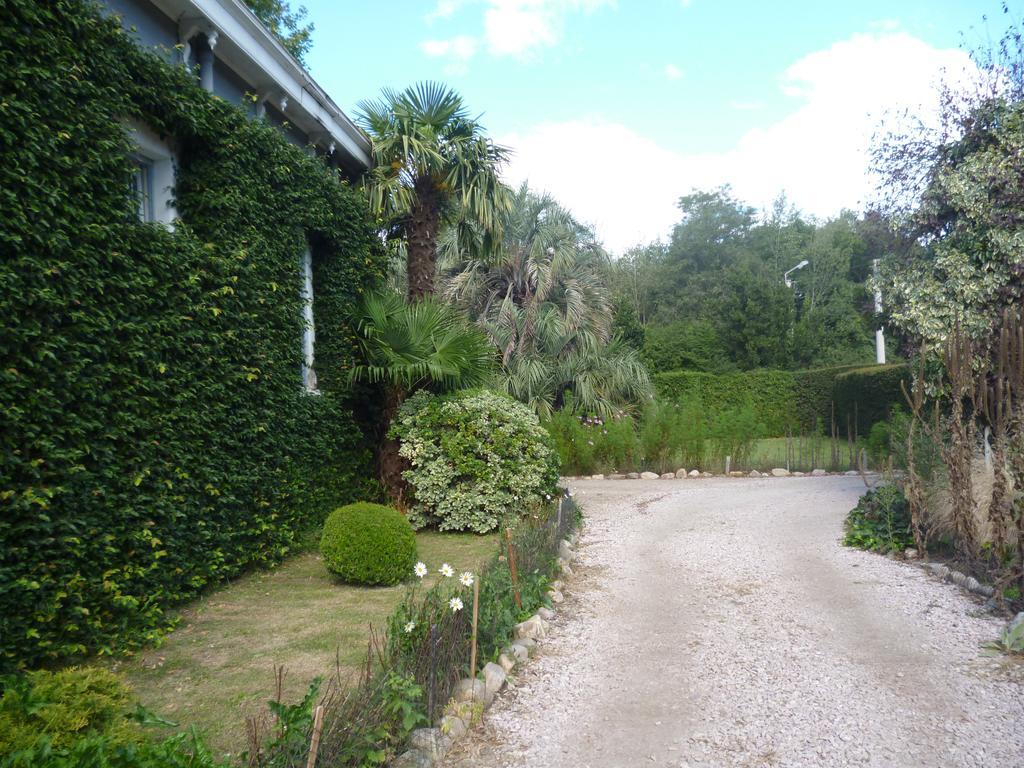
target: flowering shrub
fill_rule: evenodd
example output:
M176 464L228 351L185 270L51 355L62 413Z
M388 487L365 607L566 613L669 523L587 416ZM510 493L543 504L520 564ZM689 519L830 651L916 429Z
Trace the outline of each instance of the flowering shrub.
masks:
M412 466L403 473L414 493L408 517L416 528L435 524L442 530L467 530L484 533L495 530L503 519L554 492L558 476L558 460L547 433L529 408L506 396L485 390L469 390L445 396L436 396L420 391L404 404L391 428L390 436L402 442L399 452Z

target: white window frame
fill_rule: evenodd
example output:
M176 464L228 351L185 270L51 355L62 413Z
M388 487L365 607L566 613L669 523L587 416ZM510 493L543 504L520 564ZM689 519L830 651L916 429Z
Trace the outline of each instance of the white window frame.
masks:
M173 200L177 159L173 147L145 125L137 121L131 120L127 122L128 135L136 148L131 157L140 169L139 180L143 186L139 203L139 221L161 224L172 230L178 216Z
M304 391L310 394L319 394L315 365L315 326L313 308L313 284L312 251L307 243L300 261L302 281L300 292L303 324L302 339L302 361L301 372L302 384Z

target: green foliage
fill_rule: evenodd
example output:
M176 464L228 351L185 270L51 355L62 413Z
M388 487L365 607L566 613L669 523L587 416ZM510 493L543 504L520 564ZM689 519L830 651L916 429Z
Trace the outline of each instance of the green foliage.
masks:
M0 15L0 242L6 257L0 265L0 308L7 319L0 334L0 409L4 413L0 465L0 668L33 664L152 641L171 622L164 609L253 564L277 560L295 547L300 531L358 492L365 465L360 436L335 391L313 398L301 393L300 257L308 240L313 248L321 385L329 391L345 380L356 348L346 321L366 286L383 274L384 260L363 199L320 162L264 123L202 90L190 73L134 46L114 19L83 3L12 0ZM173 230L138 222L129 185L131 144L120 118L138 120L174 140L178 151L176 202L182 219Z
M653 373L684 370L716 372L727 370L732 366L714 325L706 320L680 321L664 325L653 325L646 328L642 353L642 358Z
M754 406L747 404L719 412L711 423L707 433L711 449L697 464L707 466L711 463L724 467L727 456L731 458L733 467L745 466L749 460L756 436L764 431Z
M416 561L416 539L412 528L405 516L396 510L379 504L362 502L348 505L332 511L325 522L321 539L320 548L327 569L348 583L376 585L394 585L408 578Z
M881 466L891 454L892 432L892 428L889 422L885 421L880 421L872 425L867 441L868 453L874 466Z
M900 364L856 369L841 373L836 376L834 394L837 424L844 434L850 429L855 429L858 435L867 435L874 423L888 419L893 408L905 405L906 401L901 385L905 384L909 392L911 372L907 365Z
M501 388L543 416L562 407L569 395L581 412L609 416L617 410L631 410L650 395L650 378L634 347L613 336L612 301L602 273L607 257L592 232L549 196L533 193L524 183L512 196L509 210L500 219L502 238L488 249L478 227L454 226L447 230L441 242L444 294L484 328L501 354Z
M128 689L122 681L111 672L98 668L68 668L57 672L35 671L22 675L10 675L0 679L0 755L31 747L46 736L52 749L64 749L91 733L103 733L109 737L111 743L127 743L139 740L137 731L126 717L130 700Z
M410 305L396 293L370 293L365 298L358 323L360 342L365 362L352 368L352 380L387 384L407 392L424 386L449 390L482 385L493 370L496 355L485 334L472 326L450 306L428 297Z
M364 179L369 202L390 236L404 238L408 292L412 300L433 294L436 266L437 238L441 223L459 219L479 228L488 239L500 230L502 214L508 209L508 190L499 178L499 168L508 159L509 151L488 139L480 122L472 118L459 93L438 82L421 82L400 92L385 88L381 100L360 102L357 120L372 140L372 152L375 166Z
M833 417L833 400L836 377L840 374L854 369L860 366L839 366L835 367L802 370L793 372L797 419L800 431L807 432L830 431Z
M1015 621L1008 626L997 640L987 644L985 647L988 655L1004 654L1009 655L1024 656L1024 621Z
M637 466L639 452L638 439L633 418L623 414L606 419L579 415L570 406L554 413L542 423L551 436L554 447L559 456L561 471L566 474L577 475L587 475L599 472L616 472L632 470Z
M245 3L279 40L282 44L300 63L304 63L305 56L312 47L312 34L315 26L311 23L303 24L308 10L302 5L296 11L292 11L289 3L284 0L244 0Z
M857 505L849 514L845 523L846 533L843 541L844 545L880 552L901 552L906 548L914 546L914 540L911 532L909 506L901 490L897 486L888 485L869 491L861 497Z
M488 390L471 390L444 396L434 396L422 391L410 398L402 407L388 435L401 441L400 453L412 466L402 474L413 489L414 498L410 507L410 519L415 526L436 525L442 530L467 530L484 533L494 530L502 520L546 494L553 494L558 475L557 457L550 444L550 438L530 409L512 399Z
M715 422L723 412L750 407L753 411L753 423L756 429L755 438L784 435L790 430L796 430L797 420L794 375L785 371L759 370L747 372L720 375L698 372L679 371L657 374L653 378L658 397L667 401L699 407L709 423Z
M44 740L34 747L17 751L0 759L0 768L230 768L231 763L214 757L195 730L190 728L187 732L175 735L161 741L145 741L127 744L114 741L105 734L89 735L66 748L54 748Z
M133 713L129 708L131 697L126 685L114 673L100 668L69 668L55 672L41 670L0 678L0 768L183 768L215 768L224 764L215 760L194 732L180 734L163 741L156 741L140 725L173 725L155 718L140 707Z

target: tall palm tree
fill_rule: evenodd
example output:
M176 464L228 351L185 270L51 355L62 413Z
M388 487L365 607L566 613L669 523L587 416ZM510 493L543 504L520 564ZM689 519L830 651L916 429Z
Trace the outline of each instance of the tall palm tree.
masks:
M474 222L488 237L495 232L508 206L508 192L498 176L501 165L509 158L509 150L490 141L477 119L471 118L459 93L437 82L422 82L399 92L385 88L382 99L360 102L357 119L371 138L375 168L367 175L365 183L372 209L383 219L390 236L405 237L409 300L415 301L434 293L437 239L440 229L455 209Z
M509 394L529 404L542 415L563 406L567 392L572 392L575 407L604 415L631 407L650 395L651 386L648 373L634 351L614 342L612 335L612 303L602 275L607 258L590 229L579 223L551 197L532 193L524 183L512 196L512 207L502 223L502 238L497 247L488 249L479 229L462 221L446 230L439 245L444 279L443 295L478 321L501 352L502 385Z
M357 334L363 361L352 369L350 376L353 382L362 381L382 385L384 398L378 456L379 477L392 496L400 501L402 488L401 473L402 463L396 442L387 438L387 430L405 399L416 390L426 388L437 391L445 391L481 385L489 381L493 373L496 353L488 338L455 309L429 296L412 304L406 304L400 295L392 292L371 293L365 297L357 323Z

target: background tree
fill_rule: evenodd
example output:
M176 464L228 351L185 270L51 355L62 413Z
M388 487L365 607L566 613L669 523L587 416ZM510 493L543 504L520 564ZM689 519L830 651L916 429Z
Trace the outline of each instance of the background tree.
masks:
M613 341L611 296L604 279L607 257L590 229L580 224L550 196L533 194L524 183L511 197L511 208L501 221L502 240L489 252L471 228L450 227L441 245L444 256L444 296L476 320L499 350L502 367L502 389L544 414L564 406L567 393L572 392L574 405L588 412L604 414L631 408L650 393L650 379L635 350Z
M477 120L471 118L458 93L440 83L422 82L399 92L385 89L381 100L360 102L357 120L370 136L375 167L364 179L370 203L390 236L404 239L408 298L415 301L434 293L438 236L442 227L457 215L477 226L486 240L493 238L508 207L508 192L497 173L509 156L508 149L492 143Z
M246 4L260 20L280 41L283 45L301 64L305 65L305 54L312 48L312 34L315 29L313 23L303 23L308 15L307 9L300 5L296 11L292 11L287 0L245 0Z

